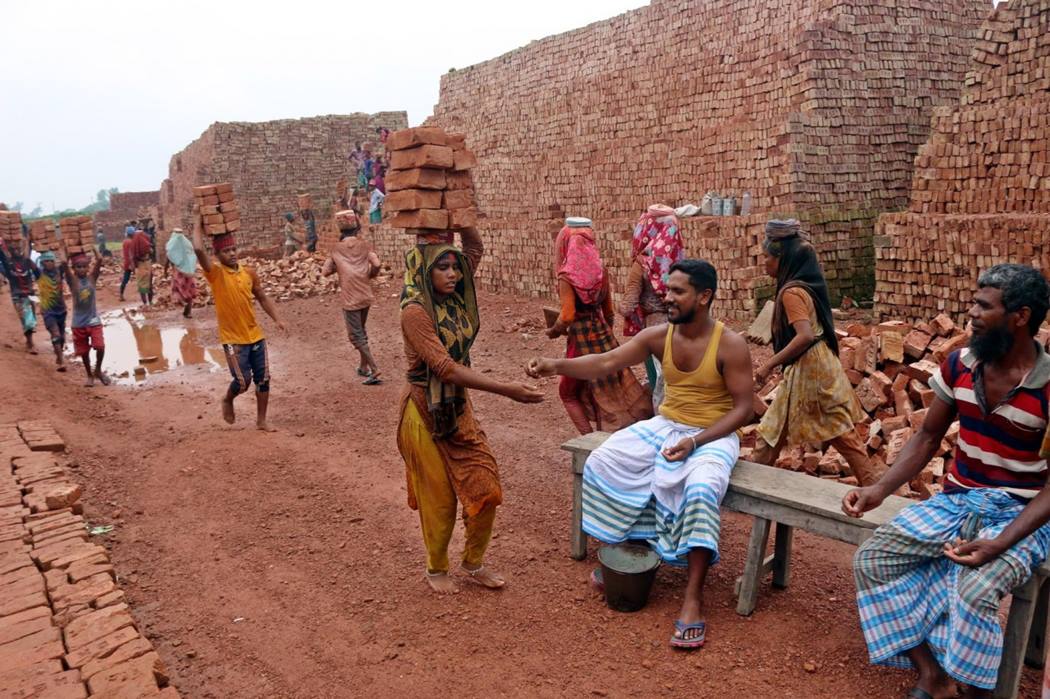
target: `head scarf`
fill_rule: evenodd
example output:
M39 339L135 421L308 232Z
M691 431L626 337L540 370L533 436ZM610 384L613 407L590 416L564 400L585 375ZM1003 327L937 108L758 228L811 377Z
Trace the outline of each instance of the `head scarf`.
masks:
M135 232L135 230L134 226L126 226L125 231L125 236L128 238L132 237Z
M41 253L39 257L39 262L57 261L56 255L50 251L46 251Z
M824 341L835 354L839 353L827 284L814 249L797 219L774 220L767 223L763 249L778 260L777 279L777 298L771 327L775 352L780 352L796 335L794 328L789 322L783 308L782 296L785 291L792 288L800 288L806 291L812 299Z
M601 301L604 287L605 272L601 257L596 245L593 229L586 226L575 226L565 225L555 241L555 268L557 279L567 281L573 288L581 302L587 305L595 305Z
M639 263L654 292L662 298L666 292L666 285L672 265L684 258L684 245L679 228L680 222L673 209L667 206L658 204L650 206L637 222L632 238L632 258ZM644 326L644 319L640 306L636 306L626 318L624 332L628 337L637 334Z
M290 222L294 220L294 213L290 212L286 212L283 217L287 220L286 221Z
M228 248L236 246L236 239L234 235L230 233L214 236L212 242L214 252L218 253Z
M89 259L87 255L81 253L74 256L71 260L71 265L76 265L82 262L89 262Z
M415 245L405 254L406 269L399 307L404 310L410 304L421 305L433 321L438 337L454 361L470 367L469 351L480 327L480 322L472 269L468 258L455 246L446 243ZM424 363L419 369L408 372L409 383L426 387L427 404L434 426L433 432L436 437L446 437L456 432L458 419L466 403L466 393L462 387L443 383L431 373L429 366ZM430 274L435 264L445 253L452 253L457 257L463 275L452 294L440 301L434 297Z

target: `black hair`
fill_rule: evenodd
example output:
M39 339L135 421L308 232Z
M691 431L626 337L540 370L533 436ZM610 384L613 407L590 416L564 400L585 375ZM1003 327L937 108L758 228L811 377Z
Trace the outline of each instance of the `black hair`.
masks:
M768 238L763 243L764 250L778 260L777 277L777 298L771 327L774 351L780 353L795 336L796 332L788 319L782 302L783 294L789 288L801 288L810 295L822 333L822 339L837 356L839 349L827 284L814 246L802 237L797 235L775 240Z
M688 276L690 284L698 293L707 290L712 290L712 299L717 289L717 273L715 267L704 259L687 259L678 261L671 265L669 272L680 271Z
M991 288L1000 289L1002 296L1002 303L1007 312L1015 312L1025 307L1029 307L1031 314L1028 325L1030 336L1035 336L1044 320L1050 307L1050 285L1041 273L1033 267L1012 263L994 265L981 274L978 279L978 288Z

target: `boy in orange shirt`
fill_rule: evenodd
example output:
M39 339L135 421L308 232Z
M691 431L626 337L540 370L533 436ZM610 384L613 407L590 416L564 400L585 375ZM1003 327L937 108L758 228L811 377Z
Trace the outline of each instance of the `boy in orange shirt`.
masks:
M193 248L204 274L212 290L220 338L233 379L222 401L223 419L231 425L235 420L233 401L236 396L246 391L254 379L256 386L257 410L257 429L264 431L275 431L267 424L267 414L270 380L265 337L256 319L253 304L253 297L283 332L285 327L279 318L273 302L264 291L255 270L238 263L236 241L232 233L213 237L213 249L219 264L213 262L204 248L199 216L193 234Z

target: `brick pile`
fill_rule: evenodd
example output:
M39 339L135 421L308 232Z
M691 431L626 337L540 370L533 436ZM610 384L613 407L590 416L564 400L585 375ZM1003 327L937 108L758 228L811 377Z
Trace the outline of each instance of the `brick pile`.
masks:
M907 3L849 0L789 2L654 0L648 6L578 30L544 39L481 64L453 71L442 77L440 100L429 124L466 135L479 163L473 178L492 260L521 253L520 261L486 278L497 289L517 290L522 276L537 278L539 295L550 296L549 231L568 215L632 223L649 204L697 204L707 190L740 198L750 191L753 214L769 217L797 216L810 228L834 290L854 296L870 295L873 286L872 237L876 214L906 205L915 153L927 136L932 107L957 100L975 32L989 5L983 0L917 0ZM627 256L607 263L627 268Z
M159 203L160 191L149 191L147 192L118 192L110 195L110 208L106 211L102 211L94 213L94 221L97 227L101 227L107 240L113 242L121 242L124 237L124 230L128 221L141 219L151 207L156 207Z
M921 426L928 409L936 397L928 385L929 378L950 353L965 346L970 338L950 317L941 313L930 321L913 324L895 320L878 324L848 323L839 333L839 358L867 417L855 427L877 469L883 470L894 462L904 445ZM857 484L845 461L832 446L823 452L820 445L804 445L783 451L776 466ZM909 483L910 495L925 498L939 491L942 475L950 465L958 433L956 421L924 471ZM755 399L755 415L760 418L775 398L780 379L777 375L759 390ZM752 434L757 424L744 429L746 434ZM1041 339L1045 343L1050 336L1049 331Z
M877 309L882 315L913 319L944 311L958 320L966 311L979 271L999 262L1020 262L1050 270L1050 0L1011 0L999 4L982 26L961 97L955 105L938 107L933 113L931 135L916 157L910 209L907 213L887 214L879 219L875 241Z
M0 426L0 686L3 697L47 697L51 699L78 699L95 696L176 699L179 692L168 684L167 672L158 654L136 626L123 592L115 585L114 571L106 548L92 542L79 499L81 492L54 455L66 447L48 422L26 421Z
M193 188L195 208L199 213L202 229L207 235L216 236L239 232L240 228L240 217L239 208L234 195L233 187L229 182L209 185L201 185Z
M298 194L308 193L313 197L313 209L319 222L327 220L339 206L335 196L336 183L349 174L348 156L355 142L376 142L376 128L384 126L392 130L407 128L406 112L382 112L370 115L360 113L252 123L242 122L218 122L213 124L196 140L171 158L168 175L160 187L160 201L154 217L158 225L158 255L173 228L192 229L193 187L210 182L230 182L236 191L240 212L239 248L279 256L283 238L283 214L298 209Z
M3 210L0 210L0 238L9 246L18 246L20 250L24 242L22 228L22 221L20 213Z
M433 127L420 127L396 131L389 136L386 147L390 154L390 169L386 176L387 197L384 202L384 214L393 213L388 218L389 226L417 231L433 231L441 233L477 226L478 215L470 170L478 164L475 156L466 148L464 135L446 134L442 129Z
M81 215L59 219L59 231L63 245L70 256L90 252L95 244L95 237L92 216Z
M53 220L49 219L38 219L29 223L30 237L33 249L39 252L52 251L58 251L60 247L56 232L56 228Z

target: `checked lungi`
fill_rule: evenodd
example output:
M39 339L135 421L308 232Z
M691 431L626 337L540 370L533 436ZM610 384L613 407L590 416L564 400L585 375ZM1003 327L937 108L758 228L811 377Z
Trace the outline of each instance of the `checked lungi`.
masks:
M648 542L664 561L677 566L686 566L689 550L704 547L712 552L712 563L717 562L720 525L719 506L726 493L731 472L739 454L739 438L734 433L697 449L683 462L669 462L661 454L663 448L677 444L681 439L701 433L701 429L672 421L662 416L656 416L616 432L590 455L583 469L583 531L607 544L639 539Z
M997 614L1002 597L1029 578L1035 568L1044 561L1050 548L1050 524L1043 526L994 560L976 569L958 564L943 556L943 544L959 539L992 539L1017 517L1026 503L998 489L976 489L962 492L943 493L903 509L892 521L878 528L872 537L857 550L854 566L860 620L872 663L903 668L913 667L905 653L925 640L940 666L955 680L980 688L995 688L1004 639Z

